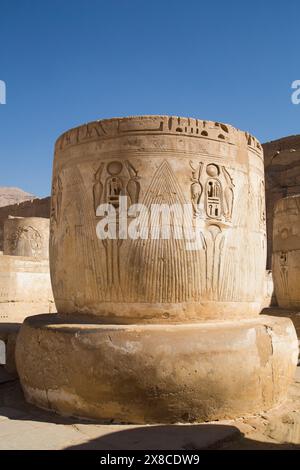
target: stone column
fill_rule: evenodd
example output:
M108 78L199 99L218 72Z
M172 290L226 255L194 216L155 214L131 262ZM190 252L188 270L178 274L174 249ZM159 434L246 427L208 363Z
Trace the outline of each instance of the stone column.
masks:
M266 194L268 247L267 268L271 270L272 262L272 254L273 220L274 208L276 204L281 198L300 193L300 134L283 138L263 144L265 165L266 185Z
M300 310L300 285L299 281L300 267L300 195L296 195L280 199L275 206L273 228L273 270L275 290L276 295L279 306L283 308Z
M10 216L4 223L4 255L17 256L26 256L39 259L49 259L49 219L37 217L14 217Z
M55 308L51 285L49 266L49 219L36 217L15 217L9 216L4 223L4 251L0 258L0 322L21 322L28 316L43 312L48 313L55 312Z
M39 316L26 320L19 336L17 347L17 364L22 385L28 401L59 412L99 419L140 423L213 420L253 413L272 406L284 398L297 361L297 338L292 324L288 319L259 316L264 301L266 249L264 166L261 146L253 136L224 124L187 118L160 116L143 116L97 121L71 130L61 136L56 143L53 176L51 222L50 259L54 295L59 316ZM108 218L104 208L116 217L114 239L99 236ZM160 217L161 205L172 210L169 218ZM144 235L140 238L124 236L138 228ZM193 244L186 236L196 230L197 236ZM129 209L129 217L125 218L126 204ZM183 218L181 209L189 208ZM160 227L165 235L158 235Z

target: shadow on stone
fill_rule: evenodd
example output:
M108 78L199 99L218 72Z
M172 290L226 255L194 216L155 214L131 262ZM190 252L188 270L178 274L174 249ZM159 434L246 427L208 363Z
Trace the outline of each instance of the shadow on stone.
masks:
M238 428L232 426L213 424L200 424L198 425L160 425L135 427L134 429L130 429L114 432L78 445L72 446L67 449L71 449L120 450L126 449L135 450L185 450L216 449L228 442L239 440L243 435Z
M132 429L113 432L104 436L76 445L65 448L71 450L180 450L220 450L224 449L233 450L275 450L300 449L300 445L289 444L289 443L278 444L256 441L245 437L243 433L237 428L233 426L218 424L201 424L197 425L175 425L140 427Z
M253 439L259 437L260 441L252 439L242 433L237 426L214 423L161 425L146 425L107 424L97 421L90 421L77 418L65 417L35 407L25 402L21 388L18 381L0 384L0 414L3 423L13 421L17 432L21 422L27 422L28 432L23 441L21 440L22 449L36 449L53 448L71 450L202 450L206 449L219 450L287 450L300 449L300 442L297 432L297 415L294 424L289 431L285 428L281 430L279 421L279 428L272 432L264 434L264 426L253 429ZM41 440L36 437L36 432L41 433ZM284 441L277 444L274 439ZM34 446L32 448L32 440L36 439ZM30 438L28 434L33 433Z
M19 330L22 324L18 322L0 322L0 340L3 345L0 351L0 362L7 372L16 378L17 378L17 374L15 360L15 353L16 341Z

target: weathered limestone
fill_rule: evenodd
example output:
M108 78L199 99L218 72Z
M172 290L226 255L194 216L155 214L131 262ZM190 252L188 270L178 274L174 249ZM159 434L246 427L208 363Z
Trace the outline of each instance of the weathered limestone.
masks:
M46 197L48 198L38 199L38 198L20 203L2 207L0 207L0 250L3 251L4 224L9 216L26 217L35 217L50 218L50 197Z
M21 383L28 401L62 413L97 419L133 422L170 422L228 418L269 408L283 399L294 374L298 352L295 330L289 320L258 316L266 298L266 245L264 167L261 147L255 138L230 126L209 121L163 116L143 116L93 122L65 133L56 143L53 178L51 219L50 262L54 295L59 315L29 317L23 325L17 341L16 357ZM124 196L128 205L143 203L142 215L130 210L128 223L140 224L140 229L147 227L148 212L155 204L176 205L175 214L186 204L191 204L190 230L198 227L198 243L191 250L187 239L175 237L174 230L188 227L188 219L159 220L157 208L150 226L172 230L168 239L155 239L150 235L135 239L124 237L124 216L119 196ZM115 239L101 239L99 226L106 220L100 204L111 204L118 217Z
M44 312L52 313L56 311L53 297L50 277L48 256L49 250L49 219L39 218L30 218L10 217L4 224L4 253L0 257L0 322L22 322L27 316Z
M276 295L279 306L283 308L296 309L300 307L300 209L300 195L296 195L280 199L275 206L273 228L273 271L275 290Z
M2 255L0 258L0 322L22 322L27 316L45 312L52 313L56 312L52 291L49 269L49 260L38 260L28 257L22 257Z
M204 319L223 319L254 316L260 311L264 286L266 249L264 171L262 150L259 143L249 135L223 124L182 118L144 116L135 118L105 120L75 129L63 135L56 144L53 179L53 196L51 230L50 259L54 293L59 313L79 312L95 314L113 322L120 317L120 322L197 321ZM101 218L95 215L99 203L114 203L120 194L127 195L128 204L141 203L150 208L151 204L193 204L195 219L199 218L202 228L201 249L189 252L186 248L186 240L98 240L95 236L96 227Z
M272 265L273 225L273 220L274 208L277 201L284 197L300 193L300 135L286 137L263 144L265 166L266 186L266 204L267 226L268 247L267 266L270 270Z
M50 222L48 218L26 217L28 218L8 216L10 217L4 222L4 255L19 256L26 256L41 259L49 259L49 228Z
M290 320L263 316L250 320L173 325L107 325L95 323L95 319L72 317L73 323L63 315L49 316L40 315L26 319L20 334L17 347L18 369L27 400L41 407L51 409L61 413L120 422L185 422L221 419L261 411L284 399L297 362L297 336Z
M276 296L275 298L274 289L274 285L272 271L270 270L266 270L265 275L265 287L264 300L262 306L262 308L266 308L277 305Z

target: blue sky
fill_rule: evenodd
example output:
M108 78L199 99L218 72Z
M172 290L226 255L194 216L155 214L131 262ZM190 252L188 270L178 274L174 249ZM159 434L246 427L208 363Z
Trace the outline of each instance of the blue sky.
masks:
M291 83L300 77L299 28L300 4L298 0L277 1L193 0L50 0L0 0L0 80L5 80L7 87L7 105L0 105L0 186L16 186L40 196L49 195L54 142L61 133L69 128L95 119L140 114L169 114L195 117L226 122L253 133L261 142L300 132L300 107L291 103Z

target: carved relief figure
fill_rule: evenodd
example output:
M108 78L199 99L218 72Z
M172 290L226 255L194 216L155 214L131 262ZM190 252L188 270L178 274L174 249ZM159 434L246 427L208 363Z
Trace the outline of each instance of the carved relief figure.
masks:
M126 189L128 194L130 198L131 204L135 204L138 203L139 199L140 189L140 184L138 180L141 178L138 176L137 172L133 166L129 161L125 161L128 172L130 176L130 180L128 181Z
M108 163L102 162L94 175L93 196L95 215L100 204L110 204L116 209L118 214L120 196L127 196L130 204L138 203L140 192L140 178L136 169L128 160L124 163L114 160ZM105 252L107 280L108 280L106 294L106 299L112 301L122 298L120 264L120 251L123 240L119 239L113 240L107 239L102 241ZM119 219L117 219L117 235L119 231Z
M203 187L200 181L202 169L203 168L203 164L201 161L198 165L198 168L194 167L193 163L194 162L190 161L190 166L193 170L191 179L192 183L191 188L191 195L194 214L196 216L201 214L200 209L199 207L203 190Z
M222 168L223 174L224 176L227 184L224 190L224 213L226 221L230 221L232 217L233 209L234 198L234 194L233 190L234 186L233 181L229 173L223 165Z

